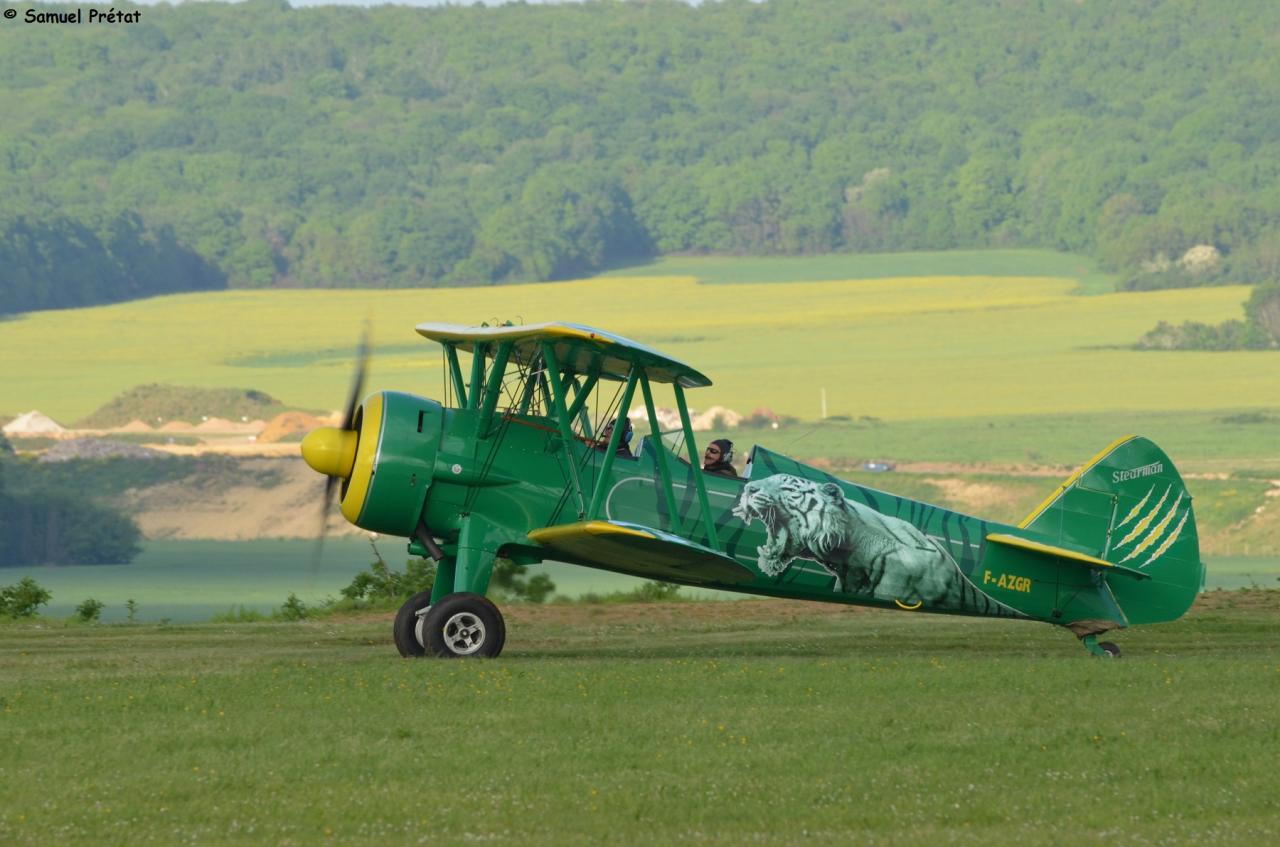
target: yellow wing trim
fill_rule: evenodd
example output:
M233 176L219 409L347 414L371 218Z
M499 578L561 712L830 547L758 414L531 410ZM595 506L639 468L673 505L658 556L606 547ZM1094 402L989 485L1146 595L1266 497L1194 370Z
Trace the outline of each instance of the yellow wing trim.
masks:
M560 539L578 537L585 535L600 535L629 536L655 540L657 536L644 531L618 525L605 521L592 521L544 528L528 532L528 537L538 543L552 543Z
M1134 435L1127 435L1116 440L1075 471L1071 476L1048 496L1043 502L1018 524L1018 528L1025 529L1084 474L1090 470L1112 452L1123 444L1138 437Z
M355 460L341 504L341 512L349 522L356 524L363 511L371 483L378 456L383 426L384 396L380 391L366 399L361 417L360 435Z
M588 329L560 324L502 327L502 326L474 328L451 325L424 323L417 327L417 332L429 340L456 342L479 342L499 340L540 339L568 339L606 343L612 341L607 335Z

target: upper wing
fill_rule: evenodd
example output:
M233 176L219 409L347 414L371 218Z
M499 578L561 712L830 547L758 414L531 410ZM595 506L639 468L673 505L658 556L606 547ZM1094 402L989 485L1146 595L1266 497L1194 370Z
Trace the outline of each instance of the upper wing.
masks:
M527 365L539 355L543 341L553 344L557 361L579 373L586 373L598 366L601 377L622 381L626 379L633 365L641 366L651 382L667 383L678 382L684 388L710 386L712 381L693 368L656 350L624 337L589 327L571 323L547 323L519 326L472 327L439 323L422 323L415 328L417 332L427 338L470 352L478 345L506 342L514 344L510 359Z

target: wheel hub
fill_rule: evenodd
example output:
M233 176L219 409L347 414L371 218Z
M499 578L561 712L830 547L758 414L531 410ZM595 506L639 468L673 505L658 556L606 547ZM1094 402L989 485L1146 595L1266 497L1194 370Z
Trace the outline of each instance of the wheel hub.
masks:
M486 635L485 626L478 616L469 612L459 612L448 619L445 623L443 629L444 640L451 650L459 655L469 655L478 651L484 643Z

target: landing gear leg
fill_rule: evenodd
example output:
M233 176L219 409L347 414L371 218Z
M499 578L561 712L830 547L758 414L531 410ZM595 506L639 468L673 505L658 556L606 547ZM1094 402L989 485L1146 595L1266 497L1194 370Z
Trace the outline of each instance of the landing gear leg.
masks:
M416 595L402 607L396 617L393 632L398 650L404 657L433 656L448 658L475 657L495 658L505 645L506 627L501 614L493 603L484 597L493 571L496 553L486 534L491 528L482 520L471 515L463 519L457 546L437 561L436 579L432 591Z
M1120 650L1118 646L1111 642L1098 642L1096 633L1080 637L1082 644L1089 653L1094 656L1106 658L1120 658Z

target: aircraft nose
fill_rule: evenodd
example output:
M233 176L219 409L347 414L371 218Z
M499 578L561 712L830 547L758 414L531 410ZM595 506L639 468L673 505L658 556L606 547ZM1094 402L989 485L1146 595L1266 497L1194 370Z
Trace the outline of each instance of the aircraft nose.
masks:
M333 477L350 478L355 459L358 440L357 432L333 427L322 427L311 432L304 438L301 444L302 455L307 464L317 472Z

